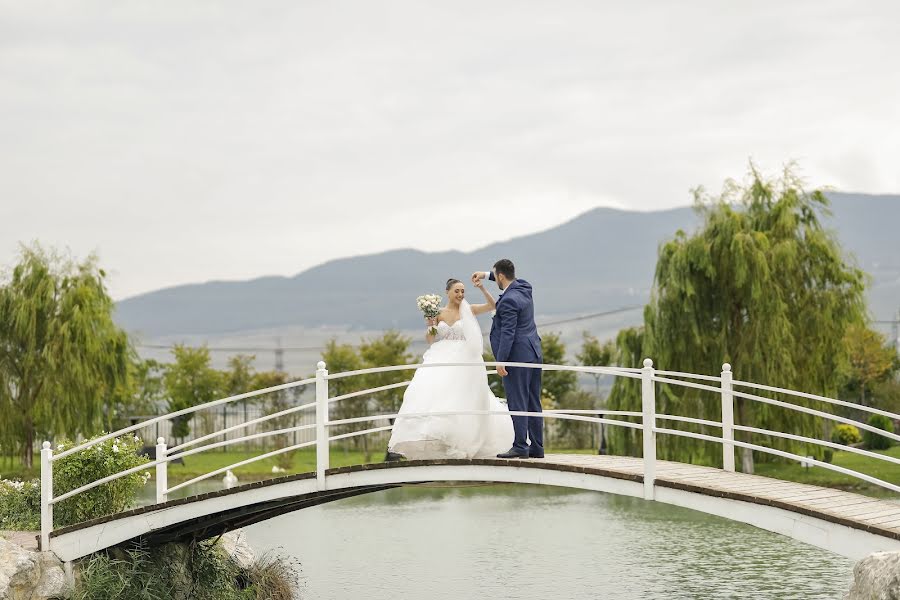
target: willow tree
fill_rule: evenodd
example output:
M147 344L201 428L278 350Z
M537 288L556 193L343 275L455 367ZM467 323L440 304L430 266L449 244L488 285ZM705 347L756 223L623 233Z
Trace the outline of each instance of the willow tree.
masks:
M827 199L821 191L806 191L788 168L778 180L765 180L751 164L747 185L729 182L720 196L711 198L698 189L695 205L704 222L694 234L681 231L660 247L650 304L645 309L642 354L653 358L659 369L718 374L724 361L731 364L735 378L830 396L836 395L848 354L843 340L849 327L865 321L865 274L846 258L834 235L821 224L824 217L829 215ZM738 424L814 437L822 435L824 423L818 418L746 399L735 398L735 419ZM722 416L719 396L679 387L659 386L657 405L658 412L717 420ZM660 458L714 463L721 462L721 446L672 435L660 443ZM820 455L821 449L770 436L753 436L738 432L738 439L790 451ZM632 386L622 386L615 403L635 408L640 401ZM743 471L753 470L753 453L743 451ZM705 430L698 426L683 425L683 429ZM808 404L791 397L790 402ZM620 393L627 387L631 394Z
M111 397L124 386L134 354L125 333L114 324L112 317L114 305L105 288L105 273L99 268L95 256L80 263L64 259L35 246L21 248L19 261L0 285L0 411L4 438L18 449L24 466L31 468L36 435L49 437L59 434L73 437L79 434L92 435L101 424Z

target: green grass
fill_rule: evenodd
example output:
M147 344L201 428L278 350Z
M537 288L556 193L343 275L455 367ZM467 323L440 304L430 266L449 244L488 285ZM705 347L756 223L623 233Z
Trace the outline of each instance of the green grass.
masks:
M169 464L168 477L170 482L186 481L200 475L258 456L267 451L234 451L224 452L212 450L184 458L184 464ZM275 457L254 462L231 470L239 479L245 482L277 476L316 471L316 454L314 448L307 448L294 451L291 466L285 473L272 473L272 467L278 464ZM384 455L384 447L370 453L370 460L366 462L364 452L352 450L346 451L339 448L332 448L330 455L330 467L337 467L361 464L368 462L382 462Z
M882 497L900 497L886 489L850 476L822 467L814 466L810 468L801 467L798 463L756 463L755 470L759 475L806 484L839 488L864 494ZM876 460L849 452L836 452L831 464L863 473L893 484L900 484L900 465ZM877 451L877 453L900 459L900 446L896 446L884 451Z

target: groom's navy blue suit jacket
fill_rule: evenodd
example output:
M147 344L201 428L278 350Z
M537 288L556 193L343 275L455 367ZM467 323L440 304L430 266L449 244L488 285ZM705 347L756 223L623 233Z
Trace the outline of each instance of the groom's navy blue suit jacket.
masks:
M541 363L543 360L541 348L541 342L534 319L534 308L531 285L526 280L516 279L504 291L497 303L490 333L490 344L497 362L507 362ZM493 272L489 279L494 280Z

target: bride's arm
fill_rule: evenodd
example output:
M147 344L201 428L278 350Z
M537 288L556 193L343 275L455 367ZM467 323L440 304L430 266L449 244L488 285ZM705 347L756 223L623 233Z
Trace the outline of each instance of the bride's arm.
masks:
M482 281L480 280L475 282L475 286L481 290L486 300L486 304L472 305L471 307L473 314L478 315L494 310L496 306L495 298L490 294L484 286Z

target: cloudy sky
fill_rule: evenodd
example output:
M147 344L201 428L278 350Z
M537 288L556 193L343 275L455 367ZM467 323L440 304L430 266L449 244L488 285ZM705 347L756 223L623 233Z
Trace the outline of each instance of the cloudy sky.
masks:
M751 157L770 173L795 159L811 184L872 193L900 193L900 5L893 1L623 2L381 2L371 1L165 2L0 0L0 266L13 263L19 242L35 240L82 255L95 250L111 274L110 288L115 298L185 282L295 273L331 258L401 247L466 250L562 222L598 205L647 210L688 204L694 185L718 189L724 178L742 176Z

